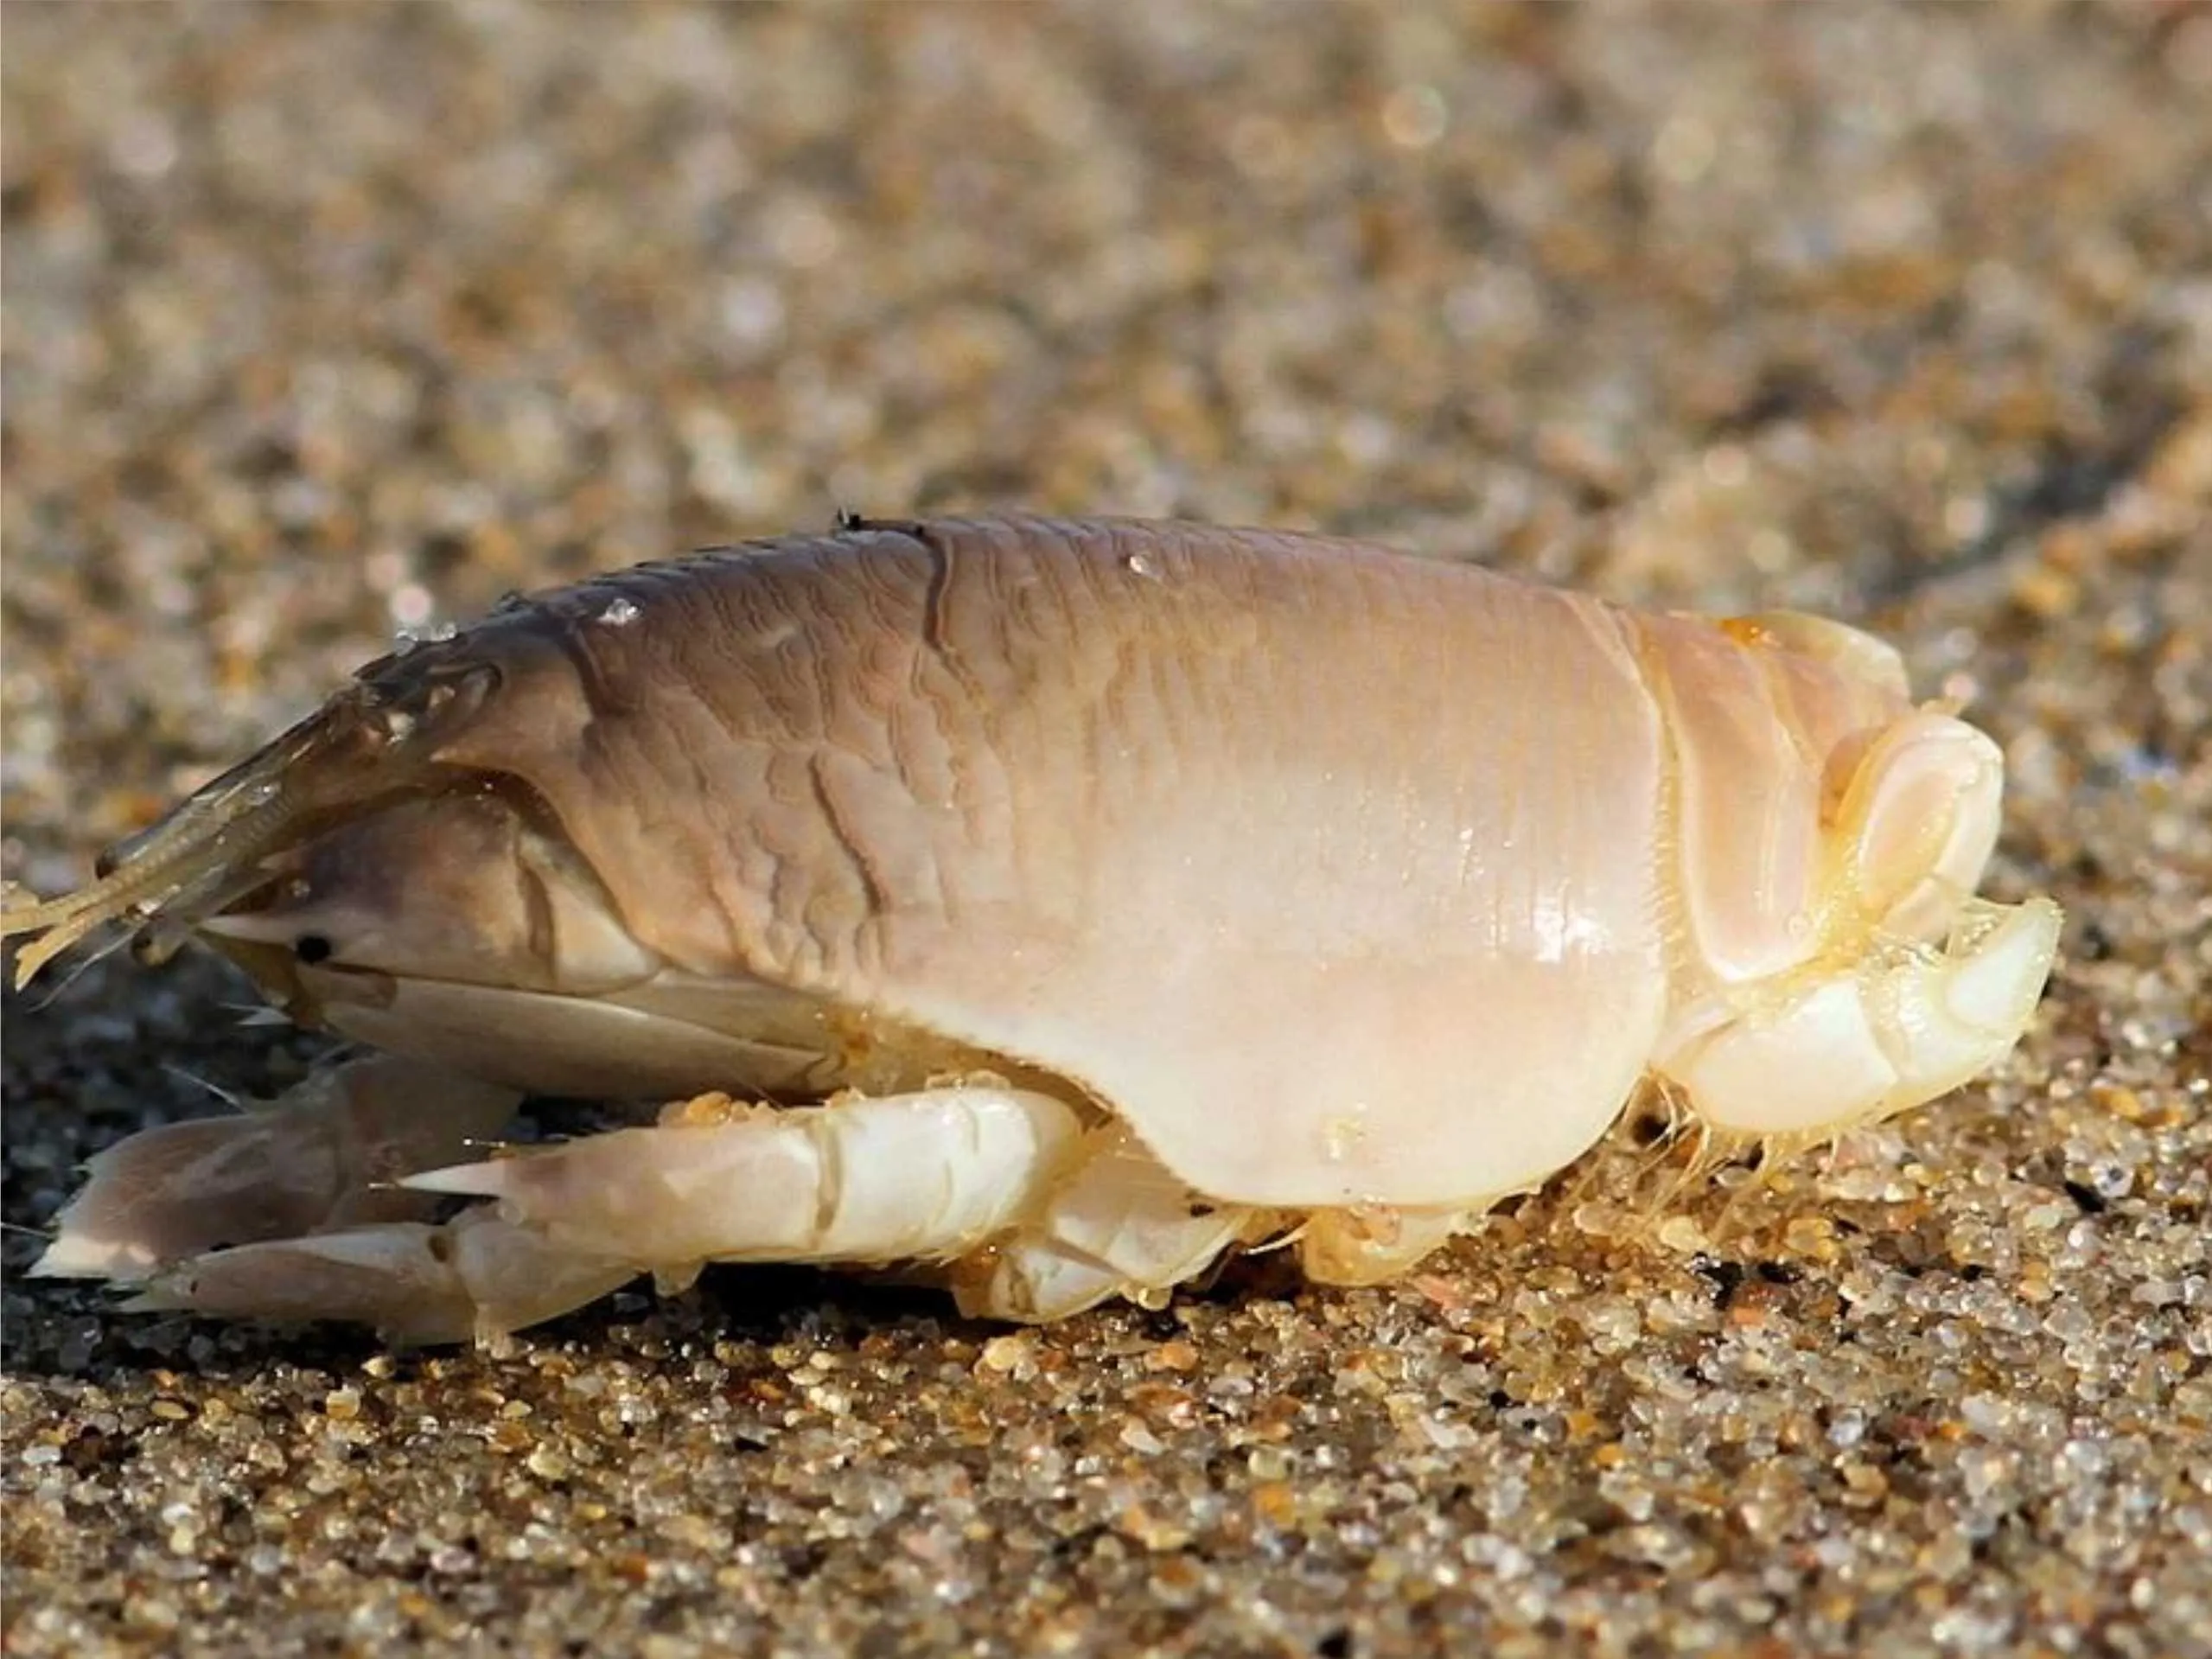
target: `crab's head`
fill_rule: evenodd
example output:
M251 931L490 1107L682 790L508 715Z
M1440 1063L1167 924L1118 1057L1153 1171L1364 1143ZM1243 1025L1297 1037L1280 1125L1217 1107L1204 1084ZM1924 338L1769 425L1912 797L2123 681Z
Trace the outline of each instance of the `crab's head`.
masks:
M198 925L213 943L244 967L277 1004L315 1023L342 1023L347 1005L388 1005L401 979L587 997L648 978L660 965L625 927L603 885L564 835L504 780L462 775L426 792L404 794L375 804L262 861L264 882Z
M791 1013L766 986L749 1002L737 988L721 1002L672 990L666 963L634 935L609 888L543 807L507 778L462 775L442 789L378 803L266 862L266 883L198 924L202 937L239 964L293 1018L374 1045L538 1093L605 1097L692 1093L711 1082L753 1083L769 1090L818 1056L806 1043L787 1053L751 1029Z
M195 938L230 957L292 1018L386 1050L537 1093L600 1097L673 1096L729 1086L768 1094L802 1091L841 1055L834 1022L818 999L724 968L708 979L672 967L628 914L656 891L653 870L600 868L535 782L590 717L562 644L558 614L539 607L494 617L469 633L375 662L320 711L103 858L98 879L77 893L0 912L0 934L32 935L15 963L19 985L74 942L105 930L156 961Z

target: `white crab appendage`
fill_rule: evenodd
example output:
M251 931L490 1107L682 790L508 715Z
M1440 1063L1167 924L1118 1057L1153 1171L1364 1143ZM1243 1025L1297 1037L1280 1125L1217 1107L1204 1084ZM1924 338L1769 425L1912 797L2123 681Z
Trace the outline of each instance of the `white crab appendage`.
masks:
M1652 1082L1721 1133L1795 1145L1927 1101L2000 1062L2030 1020L2057 945L2056 908L1976 896L1998 833L2002 755L1951 710L1913 704L1896 653L1854 629L1789 614L1717 622L1651 615L1359 543L1180 525L1012 519L869 525L642 568L506 608L472 629L369 666L325 708L131 840L80 894L0 912L0 931L29 935L18 977L111 921L214 945L297 1018L383 1050L246 1115L148 1132L99 1155L38 1270L124 1285L140 1308L372 1324L404 1342L485 1338L551 1318L643 1273L675 1288L711 1262L806 1261L939 1282L972 1314L1050 1320L1119 1296L1153 1304L1233 1250L1290 1239L1309 1277L1338 1284L1386 1279L1579 1157ZM634 1126L486 1154L526 1093L667 1103Z

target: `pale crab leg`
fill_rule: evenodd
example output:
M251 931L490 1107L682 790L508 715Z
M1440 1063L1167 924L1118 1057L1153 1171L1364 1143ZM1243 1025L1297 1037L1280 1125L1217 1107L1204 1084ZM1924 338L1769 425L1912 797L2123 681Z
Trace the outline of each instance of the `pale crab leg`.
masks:
M635 1263L576 1253L500 1217L493 1206L469 1209L443 1225L398 1222L217 1251L175 1265L155 1277L123 1307L131 1312L187 1311L215 1318L297 1323L331 1321L373 1326L388 1341L408 1345L491 1339L588 1305L638 1275Z
M1112 1127L1091 1136L1080 1166L1052 1193L1049 1203L990 1252L953 1267L947 1277L964 1314L1039 1324L1064 1318L1122 1294L1151 1305L1163 1301L1175 1286L1204 1271L1254 1224L1253 1209L1207 1203L1158 1162L1126 1128Z
M658 1126L601 1133L556 1147L415 1176L406 1184L416 1190L496 1198L502 1216L576 1253L623 1257L664 1274L711 1261L878 1262L956 1257L1023 1218L1067 1164L1081 1133L1076 1112L1045 1094L1000 1087L961 1086L873 1099L849 1098L817 1109L745 1107L713 1095L670 1109Z
M497 1133L520 1105L520 1094L417 1061L382 1056L319 1071L273 1102L236 1114L169 1124L131 1136L90 1159L86 1185L56 1217L54 1239L30 1272L34 1276L96 1278L124 1284L145 1279L167 1264L224 1246L318 1234L369 1223L431 1219L437 1200L398 1188L398 1177L463 1154L472 1140Z
M409 1189L493 1199L440 1228L388 1224L195 1256L154 1279L132 1310L182 1309L237 1318L370 1323L396 1341L424 1343L494 1336L579 1307L641 1273L681 1286L709 1261L874 1263L959 1257L1016 1225L1044 1203L1078 1153L1083 1126L1075 1110L1049 1095L999 1087L963 1086L809 1108L744 1107L715 1095L673 1108L658 1126L623 1130L411 1177Z

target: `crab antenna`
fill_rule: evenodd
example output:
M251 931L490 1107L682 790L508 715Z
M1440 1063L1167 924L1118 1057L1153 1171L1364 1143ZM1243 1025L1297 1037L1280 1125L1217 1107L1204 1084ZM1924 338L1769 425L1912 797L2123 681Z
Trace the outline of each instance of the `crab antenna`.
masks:
M234 866L255 858L271 845L297 816L303 805L282 781L284 774L315 744L317 718L309 718L257 755L196 791L160 823L124 842L116 865L86 885L59 897L0 909L0 937L37 935L16 958L13 984L21 990L54 958L111 920L124 919L141 926L181 893L223 865Z

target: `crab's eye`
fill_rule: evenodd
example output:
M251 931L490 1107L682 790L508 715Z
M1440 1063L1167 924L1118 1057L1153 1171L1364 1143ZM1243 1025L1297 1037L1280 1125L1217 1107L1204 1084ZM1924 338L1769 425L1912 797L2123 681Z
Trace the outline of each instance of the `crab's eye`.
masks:
M309 933L298 935L292 947L297 960L305 964L313 965L323 962L334 955L335 947L328 936L319 934Z

